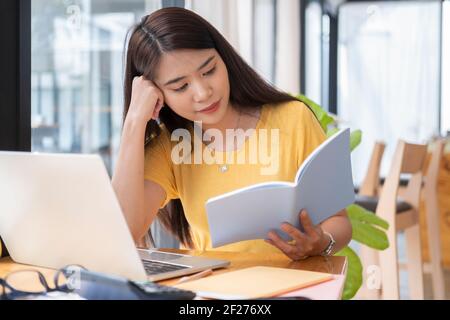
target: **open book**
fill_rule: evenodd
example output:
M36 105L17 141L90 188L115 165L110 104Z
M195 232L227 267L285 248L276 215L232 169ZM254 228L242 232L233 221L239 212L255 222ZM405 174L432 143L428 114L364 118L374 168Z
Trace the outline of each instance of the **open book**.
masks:
M268 231L274 230L285 240L291 239L279 228L283 222L288 222L300 229L299 213L302 209L306 209L310 216L313 223L318 224L354 202L355 198L350 155L350 129L342 129L319 146L307 157L298 170L294 182L273 181L253 185L211 198L206 203L206 210L211 236L212 246L216 247L239 241L267 238Z

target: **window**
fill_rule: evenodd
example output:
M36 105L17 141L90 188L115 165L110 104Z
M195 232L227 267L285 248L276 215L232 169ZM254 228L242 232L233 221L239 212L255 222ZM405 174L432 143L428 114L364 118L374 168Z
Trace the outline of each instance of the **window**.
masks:
M440 94L440 83L441 67L440 63L441 23L441 1L396 1L392 2L377 1L373 2L352 2L342 5L339 11L338 76L337 86L338 90L338 115L354 128L363 129L364 138L361 145L354 153L353 161L355 180L359 182L365 173L369 157L375 140L384 140L387 145L385 157L391 160L398 138L422 144L439 133ZM381 173L387 175L389 160L382 164Z
M311 1L306 4L305 14L304 18L305 34L304 48L302 48L305 55L305 72L304 70L305 78L305 89L304 94L314 101L322 105L322 90L323 86L322 81L322 8L319 2Z
M101 155L110 174L112 170L119 146L122 120L123 100L123 52L126 33L133 23L140 20L143 15L161 7L161 1L138 0L126 1L87 0L71 1L37 0L32 2L32 71L31 80L32 92L31 97L32 151L75 153L97 153Z

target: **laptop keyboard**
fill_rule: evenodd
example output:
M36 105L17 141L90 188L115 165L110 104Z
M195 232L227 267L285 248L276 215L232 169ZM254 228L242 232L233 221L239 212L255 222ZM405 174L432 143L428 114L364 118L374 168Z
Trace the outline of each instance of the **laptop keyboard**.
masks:
M190 268L187 266L177 265L166 263L159 262L148 260L142 260L147 275L152 275L180 270Z
M173 253L161 252L154 251L147 254L146 255L145 260L152 260L160 262L165 262L182 258L184 256L182 255Z

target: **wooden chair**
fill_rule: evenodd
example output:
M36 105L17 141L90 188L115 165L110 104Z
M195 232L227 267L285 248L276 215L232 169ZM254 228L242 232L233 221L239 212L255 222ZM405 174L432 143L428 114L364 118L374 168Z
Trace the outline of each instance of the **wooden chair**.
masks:
M386 146L384 142L378 141L374 145L365 176L357 191L356 203L373 212L375 212L380 188L380 170L382 159ZM359 250L359 254L363 267L363 285L358 294L359 297L366 299L379 299L380 295L378 288L369 288L368 285L370 275L369 272L371 266L378 265L378 261L375 250L362 244Z
M359 188L358 193L359 195L366 196L374 197L378 196L380 185L380 171L381 163L385 148L385 143L379 141L375 143L369 163L369 165L365 177L362 182Z
M445 299L445 284L442 263L441 248L440 225L439 223L440 215L437 194L438 196L438 190L437 190L439 170L445 144L445 140L438 140L434 145L424 181L422 197L425 207L425 214L427 230L428 247L430 255L431 271L434 298L441 300Z
M442 300L445 299L445 283L442 262L440 228L440 213L437 196L438 192L437 188L439 171L445 145L445 140L437 140L432 147L433 147L422 186L421 198L424 205L426 226L426 236L430 258L430 263L425 265L424 272L431 273L432 281L433 295L434 299ZM402 197L406 191L406 187L400 186L398 192L399 197Z
M397 244L397 232L402 231L405 233L409 289L411 299L424 299L423 284L423 269L421 240L420 236L419 215L420 195L422 186L424 165L427 153L427 145L422 145L410 144L400 141L397 146L389 174L382 189L378 206L375 214L388 221L390 227L387 232L390 245L388 249L378 252L380 266L382 277L382 295L383 299L399 299L399 278ZM399 210L397 195L400 177L401 174L411 174L408 185L405 190L404 195L404 200L406 204L410 206L410 210Z
M407 252L407 261L410 295L411 299L423 299L423 267L421 249L419 221L419 207L424 165L427 149L426 145L409 144L403 141L399 141L394 155L389 174L381 191L379 198L373 196L372 205L374 204L376 214L387 221L390 226L387 232L390 245L388 249L379 252L366 247L366 257L363 257L364 263L368 262L380 266L381 275L381 294L383 299L399 299L399 275L397 241L397 232L405 232ZM408 185L405 190L403 199L398 199L398 192L401 174L411 174ZM372 290L372 298L376 298L380 294L379 290ZM368 203L356 202L366 207Z

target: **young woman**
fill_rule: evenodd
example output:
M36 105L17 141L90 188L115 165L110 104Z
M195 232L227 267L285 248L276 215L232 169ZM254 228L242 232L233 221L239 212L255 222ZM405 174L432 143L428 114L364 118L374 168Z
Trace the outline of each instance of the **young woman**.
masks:
M301 163L326 137L314 115L307 106L264 81L236 52L215 28L197 14L181 8L164 8L147 16L131 30L126 58L124 123L120 150L112 183L135 241L139 241L147 232L152 221L157 217L185 246L200 250L212 250L205 208L205 203L209 198L256 183L278 180L293 181ZM345 210L314 226L305 210L298 214L303 231L285 222L280 227L293 240L285 241L275 232L270 232L265 239L239 242L213 249L246 252L260 252L281 251L295 261L309 256L333 253L345 246L351 240L351 227ZM239 163L218 163L186 161L181 163L174 160L179 141L174 141L172 134L182 129L202 139L201 150L226 159L233 159L249 149L251 144L261 138L263 129L277 132L269 150L277 151L275 170L262 174L263 161ZM230 145L230 135L248 130L254 133ZM182 156L191 160L194 150ZM217 133L213 137L206 132Z

